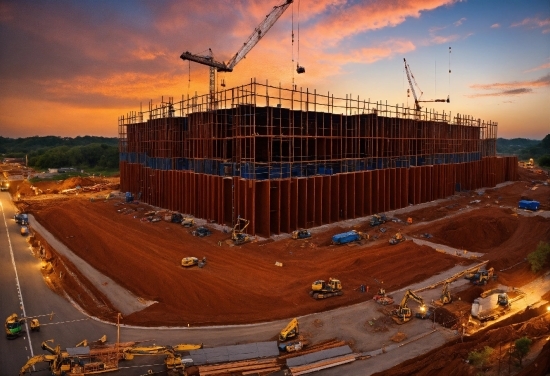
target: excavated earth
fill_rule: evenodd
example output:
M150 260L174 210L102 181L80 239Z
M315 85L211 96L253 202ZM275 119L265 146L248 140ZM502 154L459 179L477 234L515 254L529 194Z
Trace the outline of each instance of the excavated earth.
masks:
M550 187L523 170L522 180L499 188L473 192L462 192L448 199L418 209L414 207L379 228L370 228L368 218L312 229L312 239L297 241L284 236L255 241L239 246L232 246L228 232L220 231L223 227L212 224L213 235L202 238L192 236L190 229L166 221L152 222L145 220L151 206L141 203L126 204L120 196L105 200L103 192L74 195L46 194L35 196L27 181L17 185L22 199L17 203L19 208L32 214L57 238L88 263L139 297L157 303L124 318L127 324L154 326L233 324L268 321L303 315L349 305L371 299L377 285L383 284L387 291L393 291L423 280L456 265L468 265L477 261L438 252L431 248L408 241L392 246L387 243L390 236L399 231L408 237L420 237L427 232L432 235L431 242L480 253L498 273L498 283L519 287L536 278L525 259L540 241L550 242L550 217L518 214L515 208L520 197L540 200L543 210L550 210ZM308 297L309 287L313 281L330 277L341 279L345 293L341 298L318 301ZM330 245L332 235L352 228L370 233L371 239L358 244L339 246ZM69 181L35 183L43 192L66 189L98 183L73 177ZM80 302L89 313L105 319L112 319L109 302L99 306ZM186 256L207 257L207 265L203 268L181 268L181 259ZM58 286L72 296L82 296L81 288L72 283L57 281ZM478 296L477 292L461 298L465 305ZM361 284L374 287L364 294L358 292ZM57 254L47 246L49 259L56 261ZM87 285L86 279L80 276L78 285ZM62 258L62 264L70 268L70 262ZM405 224L408 217L413 218L413 225ZM91 286L88 291L98 292Z

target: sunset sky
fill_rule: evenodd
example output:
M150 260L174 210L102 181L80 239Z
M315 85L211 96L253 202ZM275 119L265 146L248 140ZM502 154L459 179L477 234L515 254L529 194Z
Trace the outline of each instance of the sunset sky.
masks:
M235 68L234 72L221 75L228 88L248 83L250 79L291 88L293 80L298 87L343 97L347 94L364 99L413 106L413 98L407 98L408 83L404 72L403 57L407 61L426 100L450 96L451 103L427 103L433 110L464 114L498 123L498 137L541 139L550 132L550 2L546 0L295 0L268 33ZM42 0L0 0L0 135L6 137L24 137L36 135L76 136L80 135L117 136L117 118L151 101L157 105L164 98L208 93L208 67L180 60L180 54L185 51L203 55L211 47L216 60L227 61L274 6L282 4L285 0L112 0ZM307 68L304 75L295 74L296 62ZM294 26L294 47L291 37Z

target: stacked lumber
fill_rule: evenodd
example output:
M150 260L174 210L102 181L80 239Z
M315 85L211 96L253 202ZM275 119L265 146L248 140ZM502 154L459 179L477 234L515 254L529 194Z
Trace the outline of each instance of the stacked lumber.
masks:
M295 367L288 367L291 372L292 376L296 376L311 373L316 372L323 369L329 368L348 363L352 362L356 360L356 355L352 354L337 357L323 360L317 362Z
M261 374L266 374L280 370L281 366L277 362L277 358L272 358L268 359L239 361L220 364L206 365L198 366L200 376L206 376L215 375L217 376L238 374L242 375Z
M301 356L319 351L346 345L346 342L335 339L330 339L325 341L324 341L312 346L308 346L307 349L291 353L286 354L279 356L279 359L283 359L282 360L294 357Z

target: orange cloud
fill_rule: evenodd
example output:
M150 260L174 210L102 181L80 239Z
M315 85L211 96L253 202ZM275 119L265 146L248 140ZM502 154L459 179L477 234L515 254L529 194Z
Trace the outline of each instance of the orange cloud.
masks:
M480 84L469 85L471 88L481 90L499 90L492 93L475 94L469 95L470 98L496 96L501 96L518 95L532 93L534 88L550 86L550 74L548 74L536 80L504 83Z
M511 27L518 27L523 26L527 27L531 29L540 28L544 28L541 33L545 34L550 32L550 18L547 18L542 20L537 17L533 17L535 18L525 18L524 20L512 24Z

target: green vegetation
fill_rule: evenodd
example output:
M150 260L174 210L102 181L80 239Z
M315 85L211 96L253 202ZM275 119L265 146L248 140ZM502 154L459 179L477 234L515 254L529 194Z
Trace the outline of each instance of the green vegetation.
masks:
M509 139L497 138L497 154L513 155L517 155L520 161L527 161L531 158L535 159L536 165L543 167L550 167L550 134L547 134L542 141L521 138Z
M515 348L514 355L516 356L519 361L520 367L522 364L522 360L528 353L530 349L532 342L532 340L527 337L523 337L515 341Z
M493 353L494 349L488 346L485 346L483 350L479 352L475 351L472 351L468 353L468 360L469 364L480 367L482 367L487 360L488 360L492 353Z
M13 139L0 137L0 152L5 157L21 158L28 156L28 166L38 169L72 167L78 169L86 169L87 173L112 174L117 171L119 162L118 139L112 138L89 136L71 138L51 136L42 137L34 136L35 137Z
M536 273L543 269L546 264L550 258L550 244L544 242L540 242L537 247L535 251L528 254L527 259L531 266L532 272Z

